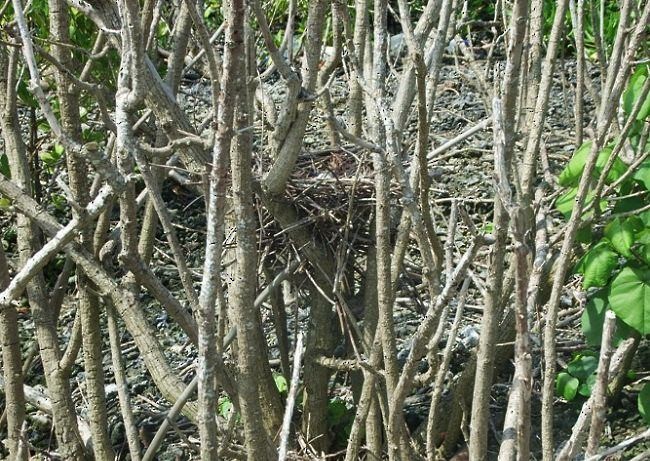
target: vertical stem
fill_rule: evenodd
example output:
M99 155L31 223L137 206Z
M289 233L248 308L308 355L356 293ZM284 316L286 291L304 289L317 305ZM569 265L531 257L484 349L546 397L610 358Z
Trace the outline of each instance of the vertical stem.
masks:
M140 442L138 436L138 432L130 402L123 355L122 354L120 339L120 333L117 321L117 314L113 305L107 305L107 319L113 369L122 416L130 455L133 461L140 461Z
M609 369L613 351L612 342L616 327L616 317L614 313L608 310L605 315L605 319L603 328L600 355L597 371L597 376L596 383L593 390L593 401L591 423L588 439L588 444L586 452L587 457L595 455L599 447L607 409L606 405L607 401L607 388L609 380Z
M27 460L28 455L26 444L21 435L22 428L25 417L25 405L23 385L22 360L18 325L17 312L14 306L10 305L0 310L0 344L2 348L2 358L4 383L5 407L7 418L7 430L8 446L10 459L18 461ZM2 244L0 242L0 292L9 284L9 274L7 262Z
M524 206L529 207L532 199L532 192L535 175L537 158L547 110L556 58L564 25L565 15L569 0L558 0L552 28L549 39L547 53L541 69L542 73L537 94L530 94L529 102L535 101L531 119L528 124L530 128L523 160L523 167L520 175ZM541 33L531 45L536 48L535 42L543 39Z
M81 325L84 365L86 380L86 394L89 404L89 421L93 442L92 447L96 459L107 459L115 457L108 434L108 420L106 408L105 381L103 369L102 336L100 321L101 310L99 300L90 289L90 281L84 272L78 267L76 276ZM79 92L74 87L68 75L59 69L55 69L55 73L62 129L65 135L77 142L82 142ZM52 54L62 65L71 70L75 67L70 48L69 26L70 27L69 13L65 2L61 0L49 0L50 32L53 39ZM88 205L90 194L87 162L80 156L68 152L66 159L70 190L74 199L79 206L84 207ZM80 233L80 241L88 250L92 251L92 231L87 225ZM72 214L73 218L77 218L78 214L73 207Z
M490 393L493 377L494 361L499 313L501 303L508 223L510 218L504 200L508 199L498 189L499 185L509 188L506 193L510 193L508 182L511 171L514 146L516 106L519 84L520 67L528 14L528 0L517 0L514 5L510 30L510 39L504 79L503 113L496 98L493 106L495 153L495 171L502 183L497 185L495 201L494 221L496 241L492 251L492 258L488 274L490 285L487 291L486 302L481 324L481 332L477 355L477 367L471 415L471 430L469 444L470 458L477 460L486 459Z
M393 391L399 375L396 358L396 346L393 319L393 299L391 287L391 273L390 214L391 210L390 197L390 184L391 172L386 152L374 152L373 157L373 164L375 175L375 214L377 269L377 286L379 321L378 326L381 336L386 377L386 388L390 406ZM374 22L373 73L371 81L375 99L384 99L386 92L385 78L387 69L386 62L387 32L387 0L375 0L373 9L374 13ZM386 145L386 133L378 106L373 112L373 129L380 145ZM388 426L387 431L389 458L399 459L398 435ZM388 415L384 415L387 420Z
M226 35L227 51L224 57L224 71L224 93L230 88L235 99L236 117L236 132L231 152L231 161L233 206L237 230L236 258L237 262L234 276L235 280L231 287L232 320L237 329L237 333L240 404L245 435L247 456L250 461L275 458L275 451L264 425L261 402L257 378L259 374L258 368L265 365L266 357L259 357L261 325L258 311L254 305L257 275L256 219L253 207L252 176L252 141L250 131L245 129L250 123L248 84L246 80L246 65L245 28L246 8L244 0L232 0L228 3Z
M81 460L85 456L78 430L68 378L59 367L61 353L58 342L56 319L45 297L45 279L41 272L29 282L27 289L27 293L36 329L36 334L44 369L45 378L52 402L54 427L60 453L64 458L72 460ZM32 175L29 167L24 144L22 139L16 102L16 73L20 49L13 47L8 55L4 47L0 47L0 105L0 125L11 172L12 181L30 195L32 190ZM40 232L27 216L19 213L16 224L18 253L20 265L24 264L40 247ZM31 43L22 6L19 0L14 0L13 5L23 42L23 47L31 47ZM37 71L30 65L30 76L33 80Z
M574 112L575 118L576 146L582 145L583 139L584 113L585 64L584 37L584 30L583 26L584 14L584 0L578 0L576 11L575 0L571 0L569 5L571 16L576 49L576 79L575 102Z
M285 461L287 454L288 439L290 434L291 422L298 389L298 384L300 373L300 367L303 349L303 336L301 332L297 336L294 354L293 369L284 417L280 437L280 445L278 457L278 461Z
M363 64L365 57L365 46L368 39L368 0L355 0L355 17L353 43L355 52L356 66L357 71L363 73ZM362 89L357 79L351 78L349 83L350 85L350 94L348 104L349 122L350 132L356 136L360 136L362 132L362 99L363 101Z

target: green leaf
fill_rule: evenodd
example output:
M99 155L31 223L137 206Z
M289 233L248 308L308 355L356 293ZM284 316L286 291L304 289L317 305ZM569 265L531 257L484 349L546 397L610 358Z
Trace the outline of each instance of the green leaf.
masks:
M650 159L646 159L639 167L633 176L634 179L642 183L647 190L650 190Z
M609 223L605 228L604 232L605 236L609 241L614 249L620 254L628 258L632 257L630 250L631 247L634 243L635 228L633 222L628 220L622 221L618 218L616 218Z
M606 181L607 184L613 183L623 175L627 170L626 164L617 156L607 176ZM599 176L608 162L613 150L612 144L611 146L605 148L600 152L596 162L595 169L598 176Z
M638 196L633 196L631 197L623 198L614 202L614 206L612 210L613 214L627 213L634 212L639 209L647 205L647 200ZM620 190L619 193L619 197L626 194L630 194L633 192L624 191ZM642 218L642 212L638 217Z
M629 227L629 229L633 232L635 236L635 240L637 240L639 233L643 231L646 226L644 220L640 216L634 215L629 217L625 220L624 225Z
M575 238L577 242L582 243L587 245L591 245L594 240L593 229L590 223L583 224L577 231Z
M644 226L647 226L638 231L635 235L635 245L633 249L634 255L638 257L644 264L650 266L650 225L647 225L644 221L639 218L639 222Z
M556 207L561 214L567 219L569 219L571 215L573 209L575 196L577 195L577 188L572 188L564 194L559 197L556 201Z
M60 211L64 211L67 204L67 200L66 197L60 194L53 193L50 197L52 205L58 210Z
M586 303L584 311L581 318L581 327L588 344L595 347L600 346L602 338L602 331L606 312L610 306L607 300L606 290L601 290ZM613 342L616 346L621 341L630 337L634 330L617 317L617 324Z
M576 272L584 274L583 284L583 288L587 289L591 287L601 287L606 285L618 263L618 254L611 249L610 245L606 242L601 242L585 254L578 263L576 268Z
M6 178L11 179L11 174L7 155L5 154L0 154L0 174L1 174L6 177Z
M27 84L25 80L19 80L17 88L17 94L19 98L23 103L29 107L34 108L38 108L38 103L32 94L28 89Z
M641 261L645 264L649 266L650 266L650 244L644 244L642 245L641 245L637 248L636 253Z
M39 154L40 159L46 164L50 166L54 165L56 164L58 160L57 156L52 152L54 151L46 151L48 152L43 152Z
M598 366L598 358L594 355L579 354L576 358L571 361L567 366L567 372L579 380L579 381L584 382L595 372Z
M288 391L288 384L284 376L280 374L274 374L273 377L277 388L280 393L287 393Z
M639 412L647 424L650 424L650 383L646 383L643 388L639 394L638 399L638 408Z
M587 378L585 382L581 383L578 389L578 393L583 396L588 398L591 394L597 378L597 374L592 374Z
M39 156L43 162L47 164L48 166L52 166L56 164L60 160L63 155L65 150L63 146L59 144L54 144L53 149L49 151L40 153Z
M643 212L638 215L641 220L647 228L650 228L650 210L648 210Z
M607 301L605 298L602 289L597 295L592 298L586 303L584 311L581 318L581 324L583 333L589 345L595 346L600 344L602 336L602 331L607 305Z
M37 127L39 131L45 134L49 133L51 132L51 128L47 122L43 121L39 123L38 123Z
M588 156L591 149L592 143L591 141L587 141L578 148L565 168L560 174L558 178L558 182L562 187L576 186L578 183L582 174Z
M218 399L218 414L223 417L227 417L229 415L233 408L233 406L232 402L229 398L225 397L222 397Z
M577 186L581 177L593 143L591 141L587 141L578 148L571 159L558 178L558 182L562 187ZM616 157L606 179L607 184L613 182L625 173L627 167L623 161ZM607 163L613 151L612 145L602 149L598 156L595 167L595 172L598 176Z
M11 202L8 198L0 196L0 209L7 209L11 206Z
M556 389L557 393L569 401L573 400L575 398L579 384L579 380L576 378L565 372L560 372L556 379Z
M623 108L626 114L630 114L637 100L640 98L643 86L647 77L648 69L644 66L639 66L630 79L623 96ZM645 120L650 114L650 95L647 95L645 100L635 120Z
M491 222L486 222L482 227L481 229L480 229L482 233L487 234L492 234L494 231L494 224Z
M348 412L347 406L343 400L336 398L328 402L328 413L327 417L329 426L334 426L340 423Z
M612 281L609 299L612 309L623 321L638 331L643 335L650 334L650 269L646 268L636 268L628 266L623 269Z
M165 21L160 21L157 28L157 36L158 38L162 38L169 35L170 31L168 26ZM209 17L209 14L206 17L204 13L205 18ZM209 13L207 10L206 9L206 13Z
M557 209L566 219L570 218L575 202L575 198L577 194L577 187L575 187L570 189L564 194L557 198L555 205ZM589 192L585 198L585 202L583 206L588 204L593 201L594 192ZM607 206L607 200L601 200L600 204L601 210ZM585 213L584 217L588 217L592 212Z

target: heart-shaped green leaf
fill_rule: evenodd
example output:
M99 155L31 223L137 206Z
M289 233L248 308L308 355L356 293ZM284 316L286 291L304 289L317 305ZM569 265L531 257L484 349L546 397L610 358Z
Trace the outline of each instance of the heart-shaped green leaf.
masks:
M577 193L577 188L572 188L562 195L556 200L556 207L559 212L567 219L571 216L572 208L573 210L574 200Z
M643 335L650 334L650 269L640 268L635 268L628 266L623 269L614 279L611 284L609 299L612 309L620 319L638 331Z
M635 222L627 220L623 221L617 217L609 223L605 228L605 236L609 241L614 249L620 254L627 258L631 257L630 247L634 244L635 239L634 235L636 230Z
M569 219L573 210L575 202L575 198L577 194L577 187L573 187L564 194L557 198L555 205L558 211L560 211L566 219ZM590 191L585 198L585 202L583 206L590 204L593 200L594 192ZM602 210L607 206L607 201L602 199L599 203ZM588 217L593 213L590 211L586 213L585 212L584 217Z
M601 290L586 303L581 319L582 330L587 342L591 346L600 346L602 338L602 331L606 312L609 308L606 294L606 290ZM633 329L617 317L617 324L613 342L616 346L622 340L627 339L634 331Z
M587 141L578 148L565 168L560 174L558 178L558 183L564 187L577 185L582 174L588 156L591 150L592 143L591 141Z
M591 287L601 287L606 285L618 263L618 255L610 246L607 242L601 242L594 247L585 254L578 263L576 268L576 272L584 274L583 284L583 288L587 289Z
M619 178L626 172L627 168L626 164L617 156L615 159L613 164L607 175L606 182L609 184L615 181ZM608 162L611 155L614 149L610 146L603 149L598 156L595 168L598 175L599 176L604 168Z
M595 372L598 366L598 357L592 355L580 354L567 365L567 372L582 382L586 382L589 377Z
M586 381L580 384L578 391L579 394L585 397L589 397L590 396L594 386L597 378L597 374L593 374L588 377Z
M556 379L556 389L557 393L569 401L573 400L576 396L579 385L579 380L576 378L565 372L560 372Z
M648 71L646 66L641 65L636 70L630 79L623 96L623 108L626 113L630 114L636 102L641 97L642 88L646 80ZM636 118L638 120L643 120L650 115L650 95L647 95L645 100Z
M558 177L558 182L562 187L577 186L581 177L588 157L591 151L592 141L587 141L578 148L567 165ZM616 158L606 178L608 184L618 179L627 169L627 165L618 158ZM595 167L595 176L599 175L607 163L613 151L612 144L601 150L598 156Z

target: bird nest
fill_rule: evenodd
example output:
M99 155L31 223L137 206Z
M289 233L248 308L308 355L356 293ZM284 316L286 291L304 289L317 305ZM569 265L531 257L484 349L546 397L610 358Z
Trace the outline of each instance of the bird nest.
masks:
M262 221L263 231L267 241L276 250L287 247L287 234L298 227L305 227L313 235L336 251L341 244L345 244L351 252L358 256L365 253L369 242L370 226L374 219L375 198L374 193L374 174L370 154L354 146L344 146L339 148L305 151L300 155L294 171L286 190L286 200L296 208L298 218L294 224L287 228L282 229L269 213L262 212ZM395 183L391 195L397 203L398 189Z

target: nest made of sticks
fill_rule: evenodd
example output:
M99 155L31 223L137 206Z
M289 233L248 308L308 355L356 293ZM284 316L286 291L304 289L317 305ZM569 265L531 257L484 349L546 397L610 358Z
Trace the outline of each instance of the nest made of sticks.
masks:
M330 247L335 253L340 244L348 245L347 250L357 256L365 255L370 237L370 228L374 218L375 199L374 176L371 154L355 146L340 146L342 147L303 151L299 157L286 191L286 201L293 204L300 218L289 228L282 229L269 213L262 210L261 215L264 239L271 253L286 248L289 243L287 236L291 230L300 227L306 227L311 234ZM397 200L400 194L398 185L394 182L391 188L391 200L397 207Z

